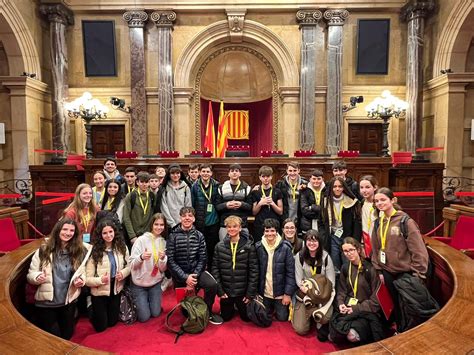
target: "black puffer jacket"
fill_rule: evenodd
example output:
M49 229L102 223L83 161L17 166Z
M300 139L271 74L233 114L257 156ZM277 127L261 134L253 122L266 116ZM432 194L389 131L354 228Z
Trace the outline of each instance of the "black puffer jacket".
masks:
M228 216L233 215L240 217L242 220L242 228L247 228L247 216L251 213L252 209L252 205L250 201L251 188L248 184L241 180L238 190L233 192L230 184L229 180L219 186L218 190L218 194L216 204L216 209L220 215L220 223L221 227L225 227L224 221ZM232 201L232 200L239 201L242 203L240 208L236 209L227 209L227 202Z
M321 204L320 204L316 204L316 200L315 195L311 188L307 187L306 189L302 190L300 197L300 208L301 212L300 223L299 227L302 232L305 232L312 228L312 219L318 220L321 216ZM324 197L326 193L326 186L321 191L320 203L324 200Z
M167 240L166 249L167 247L166 253L168 257L168 267L172 274L173 278L180 282L185 282L190 274L195 274L199 277L201 273L205 271L207 261L207 257L205 239L202 233L196 230L194 226L188 231L184 231L181 226L181 224L179 224L173 228Z
M221 296L226 293L228 297L237 297L244 296L251 298L255 296L257 291L258 273L258 265L255 247L251 238L247 233L241 232L239 241L237 247L235 269L233 269L232 256L232 252L230 246L230 239L227 235L223 241L219 242L216 246L213 259L212 274L217 281L218 289L218 295Z
M292 246L288 241L282 240L274 251L272 276L273 280L273 295L275 298L280 296L287 295L291 296L295 292L297 288L295 280L295 263L292 251ZM256 243L256 249L259 266L259 285L258 290L260 295L264 296L265 287L265 283L268 261L268 254L266 249L261 240L260 242Z

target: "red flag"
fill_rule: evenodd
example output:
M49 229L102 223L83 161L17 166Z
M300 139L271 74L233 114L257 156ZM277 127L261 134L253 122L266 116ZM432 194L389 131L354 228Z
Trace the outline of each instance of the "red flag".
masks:
M225 153L228 145L227 138L227 133L228 129L227 122L224 115L224 105L223 101L221 101L220 106L219 117L218 128L217 151L217 157L221 158L225 157Z
M216 145L215 134L214 123L212 105L211 101L209 101L209 107L207 120L206 131L206 135L204 143L204 148L211 152L212 152L212 157L216 157Z

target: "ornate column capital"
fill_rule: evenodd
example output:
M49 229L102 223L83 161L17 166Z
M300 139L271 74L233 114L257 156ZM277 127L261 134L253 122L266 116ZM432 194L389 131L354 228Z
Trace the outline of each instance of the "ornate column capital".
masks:
M412 0L402 7L400 16L401 20L407 22L419 17L423 17L423 18L427 17L436 10L436 5L435 0Z
M157 27L173 27L173 22L176 20L177 16L175 12L173 11L164 10L160 10L152 13L150 17Z
M298 23L299 21L299 26L312 25L317 25L317 24L322 17L322 13L320 10L310 9L300 10L296 13L296 18Z
M241 43L243 40L243 31L246 13L246 9L231 9L233 10L226 9L226 13L227 15L229 28L230 38L232 43Z
M55 4L41 4L39 10L42 15L46 17L49 22L56 22L61 23L65 25L74 25L74 18L73 13L68 7L61 3L57 3Z
M128 24L129 28L142 28L145 26L146 22L148 19L148 15L145 11L139 10L131 10L129 11L128 11L123 14L123 18Z
M328 24L328 26L343 26L345 23L345 21L349 15L349 12L345 9L329 9L324 12L324 17L326 20Z

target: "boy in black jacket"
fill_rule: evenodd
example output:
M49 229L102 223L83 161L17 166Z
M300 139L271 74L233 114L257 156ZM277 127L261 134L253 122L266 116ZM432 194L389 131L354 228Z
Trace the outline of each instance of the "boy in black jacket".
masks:
M218 294L220 298L221 315L224 321L229 321L234 315L236 306L242 320L249 321L246 310L246 306L252 297L256 297L258 277L258 266L255 248L249 234L242 231L240 218L236 216L228 216L225 221L227 231L227 235L224 239L216 245L213 262L212 273L217 282L218 290Z

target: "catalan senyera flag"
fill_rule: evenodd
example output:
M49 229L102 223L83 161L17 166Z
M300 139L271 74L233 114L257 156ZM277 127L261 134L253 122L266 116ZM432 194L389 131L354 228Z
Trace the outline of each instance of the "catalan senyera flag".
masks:
M211 152L212 152L212 157L216 157L216 141L213 116L212 103L213 102L209 101L209 107L206 128L206 134L204 144L204 148Z
M241 110L229 110L225 112L225 118L227 122L228 128L227 137L228 139L243 140L249 139L249 111Z
M217 152L216 157L221 158L225 157L225 152L227 148L228 144L227 139L227 132L228 128L227 126L227 122L224 115L224 104L221 100L219 114L218 129L217 148Z

